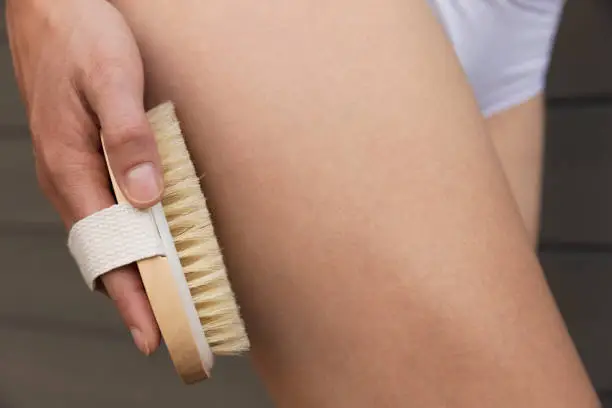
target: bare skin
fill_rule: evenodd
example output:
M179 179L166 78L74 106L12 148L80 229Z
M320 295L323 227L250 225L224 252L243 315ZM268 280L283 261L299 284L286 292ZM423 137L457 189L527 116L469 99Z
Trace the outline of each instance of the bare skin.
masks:
M115 0L136 34L147 68L148 106L171 98L177 105L196 165L202 173L217 227L253 345L253 362L279 407L546 407L579 408L600 406L546 285L523 219L492 142L449 44L422 0L336 1L314 6L308 1L229 2L152 0L147 9L130 0Z
M544 99L542 94L539 94L529 100L519 105L498 113L487 119L485 123L488 132L493 142L515 199L518 205L530 238L535 245L538 240L541 205L541 187L543 156L544 128Z

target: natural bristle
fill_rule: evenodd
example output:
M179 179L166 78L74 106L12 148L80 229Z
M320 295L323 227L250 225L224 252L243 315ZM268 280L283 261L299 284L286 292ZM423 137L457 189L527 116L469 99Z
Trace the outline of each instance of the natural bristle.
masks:
M186 145L172 103L166 102L149 111L149 119L155 134L164 172L165 190L162 199L163 207L196 309L199 315L201 324L212 351L220 355L239 354L249 349L249 342L227 274L218 242L216 238L205 198L201 190L200 182Z

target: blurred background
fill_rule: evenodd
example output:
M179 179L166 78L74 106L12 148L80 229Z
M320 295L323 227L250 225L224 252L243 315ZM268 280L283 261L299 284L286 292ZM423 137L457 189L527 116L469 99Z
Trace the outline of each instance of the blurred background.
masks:
M0 259L4 260L0 282L0 408L77 407L131 407L202 406L210 408L272 407L246 359L223 359L216 367L214 380L192 387L181 385L164 351L149 358L142 357L131 343L129 335L109 302L88 292L66 249L64 230L53 210L39 192L36 182L26 121L14 82L3 18L4 1L0 0L0 167ZM578 349L603 400L612 406L612 4L606 0L569 0L557 40L548 82L548 111L543 210L539 253L550 284Z

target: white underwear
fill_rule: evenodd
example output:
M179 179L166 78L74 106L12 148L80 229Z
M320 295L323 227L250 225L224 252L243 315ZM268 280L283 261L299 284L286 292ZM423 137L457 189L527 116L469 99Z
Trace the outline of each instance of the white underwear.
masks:
M565 0L428 0L435 13L445 28L474 92L483 114L488 116L523 102L541 92L544 88L552 49Z

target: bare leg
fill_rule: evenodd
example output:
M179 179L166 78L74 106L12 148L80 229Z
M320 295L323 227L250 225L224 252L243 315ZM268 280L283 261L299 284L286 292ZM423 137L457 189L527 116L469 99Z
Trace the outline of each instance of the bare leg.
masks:
M541 204L541 183L543 158L544 126L544 98L541 94L525 102L491 117L486 120L487 130L493 141L497 152L526 226L532 242L536 244L538 239Z
M147 67L151 105L169 97L176 102L198 168L205 173L205 189L213 208L220 237L254 347L253 358L257 369L279 407L452 407L528 407L585 408L599 405L552 299L491 140L450 47L423 0L243 1L149 0L146 5L130 0L116 0L139 37Z

